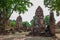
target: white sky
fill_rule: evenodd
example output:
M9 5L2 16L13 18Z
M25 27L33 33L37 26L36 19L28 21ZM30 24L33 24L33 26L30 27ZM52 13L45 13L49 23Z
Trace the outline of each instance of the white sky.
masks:
M43 1L45 0L30 0L33 4L34 5L27 9L29 10L23 14L21 14L22 20L22 21L26 21L30 22L33 18L34 14L35 16L35 11L39 5L40 6L41 6L43 10L44 16L49 15L49 13L48 8L45 7ZM16 18L20 15L18 13L14 12L13 13L10 18L10 19L15 20L16 20ZM56 21L57 23L60 19L60 16L57 17L56 14L57 13L54 14Z

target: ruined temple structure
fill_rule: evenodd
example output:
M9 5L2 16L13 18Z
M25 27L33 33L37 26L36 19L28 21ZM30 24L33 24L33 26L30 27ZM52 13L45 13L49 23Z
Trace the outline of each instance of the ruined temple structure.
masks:
M57 28L59 28L60 30L60 20L57 24Z
M19 31L20 31L20 30L22 26L22 17L19 15L16 20L16 25L15 29Z
M33 26L34 24L33 29L33 35L44 35L45 31L45 28L44 17L42 8L39 6L38 7L36 10L35 15L35 20Z
M44 17L42 8L39 6L38 7L36 10L35 17L35 27L38 27L42 30L46 29L45 28Z
M23 31L26 32L27 30L27 26L25 25L27 24L23 25Z
M55 23L54 14L51 10L50 13L50 31L53 37L55 34Z

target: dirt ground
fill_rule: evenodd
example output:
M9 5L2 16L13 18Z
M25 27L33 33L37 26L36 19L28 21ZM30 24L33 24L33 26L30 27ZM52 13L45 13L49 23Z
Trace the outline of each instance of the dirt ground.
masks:
M39 36L35 37L27 36L24 35L28 34L28 32L21 32L23 33L19 33L7 35L0 35L0 40L55 40L51 37L37 37ZM60 34L59 33L59 35L60 35Z
M8 38L0 38L0 40L52 40L52 38L48 37L12 37Z
M60 38L60 33L57 33L56 35L59 40Z

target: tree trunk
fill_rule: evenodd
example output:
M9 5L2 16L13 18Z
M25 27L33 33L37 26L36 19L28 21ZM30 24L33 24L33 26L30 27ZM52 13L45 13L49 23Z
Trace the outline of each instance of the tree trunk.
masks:
M0 33L4 33L3 32L5 29L6 24L8 19L9 19L11 15L8 17L7 16L8 12L7 14L5 8L6 7L0 9Z
M5 23L4 18L4 14L2 10L0 10L0 33L3 33L4 27L4 21Z

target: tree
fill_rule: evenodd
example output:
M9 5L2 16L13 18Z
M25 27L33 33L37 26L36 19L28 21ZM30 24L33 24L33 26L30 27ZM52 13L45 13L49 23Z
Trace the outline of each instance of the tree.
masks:
M30 22L24 21L26 22L22 22L23 27L29 27L27 28L31 27L29 23Z
M55 11L56 11L58 17L60 14L60 0L44 0L44 5L50 9L50 10Z
M13 12L14 11L18 11L20 15L20 13L25 13L23 12L27 11L27 7L30 7L30 3L32 6L32 3L28 1L30 0L0 0L0 10L4 10L3 11L5 14L5 18L7 18L8 19L11 15Z
M46 25L49 25L50 24L49 19L50 21L50 16L49 15L45 16L45 20L44 18Z
M14 20L10 20L10 26L13 27L16 25L16 21Z
M44 19L47 26L48 25L50 24L50 20L49 22L50 18L50 16L48 15L44 17L46 18ZM55 19L55 21L56 21L56 20ZM55 24L56 26L56 23Z
M34 25L35 19L35 15L31 21L30 22L32 27Z
M2 24L6 24L6 22L10 17L13 12L14 11L19 12L19 14L23 13L29 9L26 7L30 7L30 5L34 5L28 0L0 0L0 11L4 12L2 13L0 13L1 14L3 14L3 19L1 20L0 21L4 22L3 21L5 22ZM1 17L0 16L0 18L1 18ZM1 26L1 25L0 24L0 26ZM3 25L2 26L3 28Z
M18 11L20 13L25 12L27 9L27 7L30 7L30 3L32 6L32 3L28 1L30 0L0 0L0 10L2 10L7 13L13 12L14 11Z

